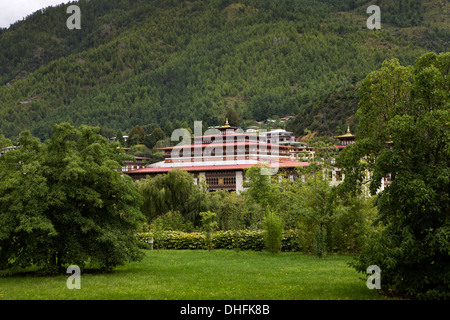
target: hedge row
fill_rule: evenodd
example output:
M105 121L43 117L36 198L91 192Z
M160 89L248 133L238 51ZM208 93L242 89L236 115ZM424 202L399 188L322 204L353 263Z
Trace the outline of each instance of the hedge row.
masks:
M163 231L159 232L139 233L138 238L146 244L153 237L153 249L205 249L207 246L205 240L205 234L197 232L188 233L179 231ZM249 230L240 230L238 231L219 231L212 233L213 248L218 249L228 249L251 250L260 251L265 249L264 230L258 230L253 231ZM301 251L297 242L295 232L291 230L283 231L282 240L282 251Z

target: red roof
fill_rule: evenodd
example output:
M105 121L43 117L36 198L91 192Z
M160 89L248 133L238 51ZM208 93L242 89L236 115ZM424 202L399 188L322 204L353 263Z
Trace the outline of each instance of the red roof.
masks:
M183 166L177 167L176 166L170 167L164 167L144 168L126 172L129 174L136 174L155 173L166 172L170 171L175 168L187 171L201 171L224 170L238 170L247 169L253 166L255 164L240 164L236 165L217 165L195 166L189 166L181 167ZM273 163L270 167L274 168L278 167L283 168L292 168L302 166L308 166L309 164L308 162L290 161L280 161L277 165Z

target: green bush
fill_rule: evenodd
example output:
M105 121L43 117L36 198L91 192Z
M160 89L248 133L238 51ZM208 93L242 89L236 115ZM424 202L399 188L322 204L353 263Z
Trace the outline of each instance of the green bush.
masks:
M327 233L326 229L322 229L318 226L314 231L314 232L313 253L318 257L320 258L326 255L327 251Z
M156 232L140 233L136 236L145 244L152 236L154 240L153 249L202 249L207 247L206 238L204 233L195 232L189 233L178 231L160 231ZM265 250L266 247L263 230L240 230L236 231L218 231L211 233L212 245L217 249L232 249L260 251ZM297 239L297 231L291 230L283 232L281 239L283 251L301 251Z
M218 225L216 221L215 222L216 215L215 213L210 211L205 211L207 212L200 212L201 219L202 225L202 229L205 233L205 241L209 252L212 248L214 246L212 241L212 237L211 235L213 231L217 229Z
M150 229L156 231L167 231L174 230L186 232L191 232L194 228L192 222L186 221L179 211L170 211L166 213L159 216L153 220L150 226Z
M344 205L338 205L333 216L329 227L327 230L327 246L330 251L344 253L355 253L359 252L366 241L369 235L373 234L377 228L371 223L376 219L377 209L374 205L375 197L369 198L355 198L351 199Z
M282 243L283 224L281 219L277 213L271 212L267 212L264 218L264 225L265 229L264 234L265 243L267 248L270 252L277 253L281 251Z
M204 246L204 236L202 233L194 232L190 233L179 231L154 231L156 232L140 233L139 232L138 237L141 241L146 242L152 237L154 241L153 248L156 249L202 249Z

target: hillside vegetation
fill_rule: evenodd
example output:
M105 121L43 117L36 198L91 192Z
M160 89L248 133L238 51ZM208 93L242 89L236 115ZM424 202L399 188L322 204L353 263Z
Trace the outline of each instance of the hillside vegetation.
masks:
M359 0L285 0L281 1L245 0L240 1L224 0L200 1L82 0L76 3L81 8L81 30L68 30L66 25L68 5L46 8L5 29L0 29L0 134L15 138L23 129L30 129L34 135L42 139L48 138L54 123L65 121L76 124L100 125L104 132L128 131L137 125L155 124L162 127L168 122L201 120L208 125L222 124L226 113L233 108L243 120L263 120L270 117L311 113L315 99L322 99L331 93L354 87L370 72L380 67L383 60L396 57L404 64L413 64L416 58L427 51L445 51L449 46L449 0L421 1L377 1L382 11L382 29L377 31L366 29L368 2ZM328 124L330 132L342 131L352 114L326 110L328 121L334 112L341 118ZM312 121L302 121L295 130L299 132L312 125Z

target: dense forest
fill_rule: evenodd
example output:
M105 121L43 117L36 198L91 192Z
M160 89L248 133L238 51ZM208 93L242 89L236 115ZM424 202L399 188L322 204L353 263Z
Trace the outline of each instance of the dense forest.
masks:
M323 134L341 133L348 124L354 126L352 118L357 106L355 91L360 81L370 72L377 69L385 59L397 57L403 65L411 64L426 51L448 51L450 37L448 12L450 5L448 0L406 0L398 1L376 0L382 11L382 30L368 30L366 26L368 1L356 0L279 0L275 1L253 0L172 1L116 0L82 0L74 3L81 8L81 30L69 30L66 26L68 4L46 8L0 31L0 134L13 139L24 129L30 129L32 134L42 139L48 138L54 124L64 121L77 125L99 125L105 135L115 136L119 129L125 134L137 126L168 128L175 122L192 124L194 120L201 120L208 125L222 124L228 111L235 110L242 122L298 114L290 128L299 134L308 128Z
M305 128L316 135L320 135L331 136L345 133L348 127L354 133L357 125L357 121L354 116L358 108L358 93L359 86L350 86L328 94L322 97L314 99L302 107L296 117L289 121L286 129L291 130L297 136L306 135Z

